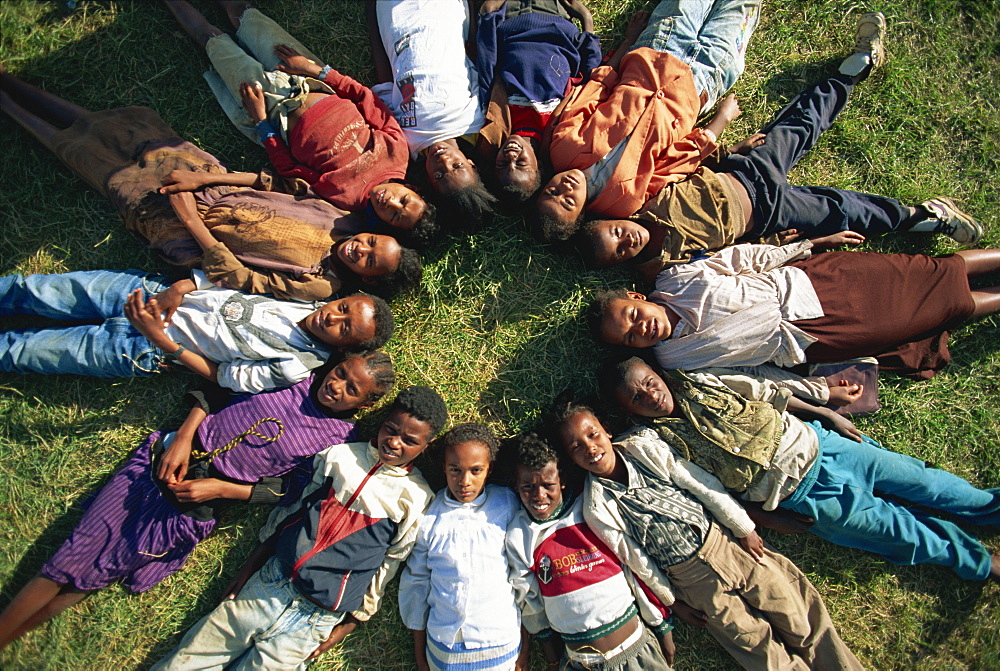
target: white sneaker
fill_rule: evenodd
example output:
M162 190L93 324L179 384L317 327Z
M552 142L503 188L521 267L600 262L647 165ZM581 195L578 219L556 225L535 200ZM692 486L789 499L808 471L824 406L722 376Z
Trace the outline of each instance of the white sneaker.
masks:
M959 209L951 199L946 197L938 197L921 203L921 206L933 215L938 222L932 231L946 235L959 243L973 245L977 243L983 234L983 228L979 222Z
M856 31L854 52L842 62L839 68L839 73L850 76L860 75L869 65L873 69L880 67L885 64L885 53L883 40L887 25L885 17L881 12L869 12L862 15L859 19Z

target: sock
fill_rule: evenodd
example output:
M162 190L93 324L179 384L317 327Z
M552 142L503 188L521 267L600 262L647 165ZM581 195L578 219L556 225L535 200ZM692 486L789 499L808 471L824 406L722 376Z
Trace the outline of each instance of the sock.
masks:
M844 59L839 67L839 73L849 76L856 76L861 74L871 63L871 54L866 52L856 52Z

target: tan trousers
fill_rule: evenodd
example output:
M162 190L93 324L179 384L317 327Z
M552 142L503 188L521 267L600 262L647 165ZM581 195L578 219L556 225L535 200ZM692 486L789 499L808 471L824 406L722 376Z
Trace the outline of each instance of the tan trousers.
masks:
M819 594L803 573L783 555L769 550L759 564L744 550L730 533L713 524L706 541L695 557L667 569L678 599L706 613L708 617L708 630L745 669L784 671L791 669L863 669L862 665L839 637Z

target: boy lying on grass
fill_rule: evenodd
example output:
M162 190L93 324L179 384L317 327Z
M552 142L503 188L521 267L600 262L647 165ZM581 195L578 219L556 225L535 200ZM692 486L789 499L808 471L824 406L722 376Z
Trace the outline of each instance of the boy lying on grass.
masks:
M221 393L192 393L193 404L187 418L176 431L157 431L147 437L131 457L86 505L86 512L62 546L0 614L0 648L73 605L95 590L102 589L120 579L133 593L145 592L182 567L194 547L214 530L218 514L237 502L287 504L296 499L309 474L305 462L322 449L354 438L354 424L341 418L373 404L393 387L395 376L391 359L381 350L335 358L309 378L287 389L234 397Z
M152 669L200 668L269 668L273 666L300 668L343 640L345 636L376 613L386 586L412 549L420 520L434 495L418 470L411 465L447 421L447 410L441 397L429 387L410 386L398 394L376 436L370 441L331 446L313 458L313 478L293 505L275 509L260 535L262 542L245 563L218 606L187 632L176 648Z
M836 631L820 595L802 572L784 556L766 548L743 508L725 492L718 480L693 463L674 458L669 447L650 429L613 443L611 437L589 407L569 403L556 406L550 425L570 460L588 472L583 508L586 521L600 539L625 562L661 601L672 605L677 598L698 611L710 634L746 669L863 669Z
M435 209L403 181L408 163L407 141L397 121L373 91L321 62L276 23L244 1L219 1L236 32L236 41L215 26L187 2L167 0L167 7L197 47L204 49L214 68L204 75L226 114L243 133L263 146L279 175L305 181L317 195L343 210L360 211L370 204L380 220L424 243L436 233ZM397 196L388 201L386 192Z
M594 266L603 267L630 260L648 283L668 264L688 260L702 250L715 250L741 239L767 238L776 234L787 241L798 237L815 238L852 230L858 234L843 239L847 244L860 244L867 237L897 231L939 231L962 243L976 244L983 228L946 198L935 198L915 207L904 205L895 199L832 188L787 185L787 174L828 129L845 105L855 85L866 77L873 67L866 66L859 74L851 74L857 53L842 64L841 73L823 80L800 93L761 131L735 146L709 168L706 163L684 181L668 184L647 202L633 219L594 220L584 224L576 244ZM859 47L874 67L884 62L881 46L884 17L879 13L863 15L858 32L871 34L867 41L859 39Z
M387 297L420 282L422 270L418 253L399 245L394 237L366 232L360 215L352 215L316 196L311 190L283 192L265 175L228 172L214 157L183 140L150 109L135 106L92 113L0 71L0 98L4 110L72 169L114 204L128 229L172 264L188 267L201 266L211 282L227 288L304 300L326 300L351 287L363 287ZM376 199L396 197L379 192Z
M508 528L507 549L511 576L526 629L540 639L549 667L579 671L669 671L674 655L671 612L633 574L584 521L584 500L565 479L564 466L555 451L537 433L522 433L508 441L516 491L523 506Z
M0 332L0 372L87 375L101 377L139 377L157 374L169 363L177 362L210 381L236 391L254 392L291 385L303 379L336 349L374 349L386 344L394 329L393 315L381 298L358 294L321 304L281 301L265 295L250 295L211 286L200 271L193 271L192 278L168 284L139 270L0 276L0 317L27 315L86 323L10 330Z
M717 477L729 491L768 510L781 509L797 513L810 532L835 544L872 551L897 564L929 563L947 566L965 580L1000 580L1000 554L991 554L980 542L951 521L927 514L927 510L943 512L969 524L1000 525L1000 489L982 490L948 472L927 467L922 461L887 450L860 431L845 417L797 398L766 378L747 376L731 370L713 369L687 374L676 371L659 374L636 356L622 362L608 362L601 370L601 387L622 408L656 431L676 458L692 461Z

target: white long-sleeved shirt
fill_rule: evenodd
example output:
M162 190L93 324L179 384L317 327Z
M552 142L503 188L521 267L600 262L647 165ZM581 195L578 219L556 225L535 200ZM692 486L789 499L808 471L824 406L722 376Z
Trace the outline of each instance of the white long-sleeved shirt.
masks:
M656 278L655 291L647 298L652 302L667 306L681 317L670 337L654 346L654 355L664 369L692 370L712 366L753 366L771 361L784 367L805 362L805 349L817 340L794 325L794 321L822 317L824 313L813 285L802 269L784 265L791 261L809 256L813 244L807 240L783 246L741 244L726 248L707 258L666 268Z
M508 488L488 484L478 498L468 503L458 502L449 496L446 489L440 490L421 522L415 545L400 579L399 604L403 623L409 629L426 631L430 638L450 646L461 640L469 648L489 647L511 643L519 638L520 616L515 601L513 588L508 580L508 562L505 547L506 527L520 507L517 496Z
M250 295L213 286L201 271L192 271L192 277L197 289L185 295L165 331L172 340L218 364L218 384L233 390L253 393L294 384L306 378L312 369L325 362L332 350L308 335L297 323L320 307L324 303L306 303L278 300L268 295Z

